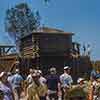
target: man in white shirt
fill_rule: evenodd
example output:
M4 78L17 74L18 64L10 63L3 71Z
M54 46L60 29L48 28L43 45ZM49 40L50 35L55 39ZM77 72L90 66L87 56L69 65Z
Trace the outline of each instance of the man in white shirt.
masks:
M70 67L69 66L65 66L64 68L64 72L60 77L60 81L62 85L62 87L68 87L69 88L73 82L72 78L70 74Z
M27 79L28 84L31 84L33 81L32 74L33 76L34 71L31 67L29 71L29 76L28 74L26 81Z
M43 85L45 85L47 80L46 80L45 76L44 78L41 70L37 70L37 74L39 77L39 82Z
M70 67L69 66L65 66L64 69L64 73L60 76L60 80L62 89L62 100L66 90L67 89L71 88L71 85L73 82L72 78L70 74Z

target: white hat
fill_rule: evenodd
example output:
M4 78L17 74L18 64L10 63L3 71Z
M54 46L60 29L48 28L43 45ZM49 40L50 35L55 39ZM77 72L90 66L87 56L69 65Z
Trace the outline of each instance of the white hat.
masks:
M65 66L64 69L65 71L65 69L69 69L69 66Z
M1 78L7 73L5 72L1 72L0 74L0 78Z
M19 72L19 69L16 69L15 72Z
M79 82L84 81L84 79L82 78L78 78L77 83L81 83Z

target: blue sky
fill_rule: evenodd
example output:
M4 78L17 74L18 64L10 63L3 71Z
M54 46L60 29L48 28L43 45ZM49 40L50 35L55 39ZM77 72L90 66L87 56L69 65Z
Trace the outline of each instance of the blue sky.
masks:
M4 23L5 13L6 9L13 7L14 7L14 5L19 3L22 2L27 2L32 10L39 10L42 18L42 24L45 24L43 25L48 26L62 29L67 32L74 32L75 34L75 36L73 36L73 41L76 41L82 44L84 43L88 43L91 45L92 51L92 59L100 59L100 52L99 54L100 48L100 44L99 46L100 40L100 0L51 0L51 2L47 5L44 4L43 0L0 0L0 43L10 43L11 40L7 39L8 36L6 32L5 34Z

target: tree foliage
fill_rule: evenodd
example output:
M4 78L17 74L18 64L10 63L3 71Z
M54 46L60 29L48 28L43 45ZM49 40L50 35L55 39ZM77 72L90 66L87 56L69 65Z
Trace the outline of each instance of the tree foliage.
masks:
M17 37L21 38L19 37L24 36L30 33L38 28L40 24L40 16L38 11L34 12L31 11L31 10L26 3L23 3L19 4L12 8L7 10L6 13L5 23L5 27L6 31L10 34L10 36Z

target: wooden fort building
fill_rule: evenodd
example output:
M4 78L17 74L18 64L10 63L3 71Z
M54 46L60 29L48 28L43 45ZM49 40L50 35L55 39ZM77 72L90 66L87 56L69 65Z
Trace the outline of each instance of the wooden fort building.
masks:
M35 32L32 33L28 35L23 37L22 39L21 37L20 46L20 51L21 55L24 59L28 59L28 62L27 60L23 62L27 62L29 64L26 64L28 68L29 67L40 67L38 68L43 69L47 71L48 68L52 66L53 66L59 69L64 67L65 65L69 65L70 63L70 57L71 49L73 48L72 37L73 33L64 32L64 31L56 29L44 27L45 28L41 28L39 31Z
M65 32L61 30L56 29L52 28L44 27L37 31L32 33L21 38L20 43L20 51L22 58L23 56L22 66L24 66L24 70L26 67L26 69L31 67L34 68L38 68L42 69L44 73L48 73L48 69L52 66L56 67L59 72L64 72L62 71L64 66L68 65L72 67L73 76L75 76L77 77L84 74L85 72L87 73L89 69L90 71L91 66L90 59L87 57L81 57L80 54L80 44L72 41L72 37L74 34L75 33Z

